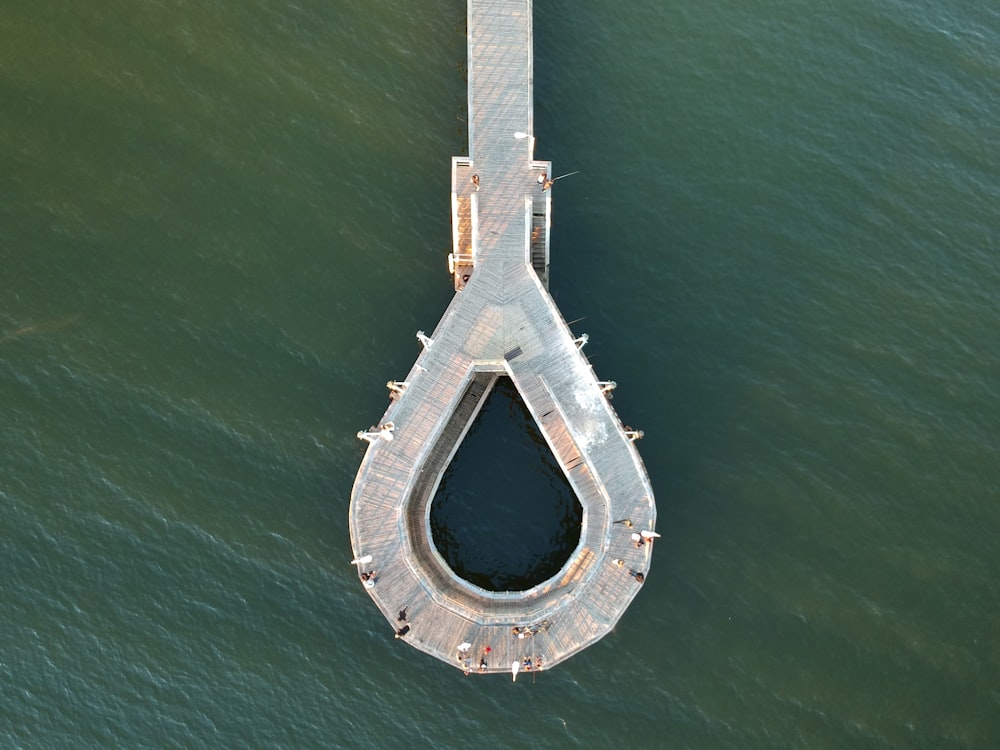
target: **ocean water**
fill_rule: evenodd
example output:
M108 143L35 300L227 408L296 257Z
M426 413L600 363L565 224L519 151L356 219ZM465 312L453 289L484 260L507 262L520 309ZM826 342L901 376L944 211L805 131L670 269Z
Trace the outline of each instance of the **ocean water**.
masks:
M625 421L646 431L641 450L657 492L660 539L644 589L612 634L556 669L517 682L464 676L395 640L349 566L348 495L364 447L353 437L385 408L384 381L404 375L418 351L413 332L435 325L450 297L449 157L466 152L465 3L454 0L6 2L0 8L0 542L0 746L16 748L326 748L506 746L716 748L994 748L1000 740L1000 247L1000 15L990 4L959 0L683 3L540 0L535 4L535 155L574 175L555 186L551 290L602 377L618 381L614 404Z

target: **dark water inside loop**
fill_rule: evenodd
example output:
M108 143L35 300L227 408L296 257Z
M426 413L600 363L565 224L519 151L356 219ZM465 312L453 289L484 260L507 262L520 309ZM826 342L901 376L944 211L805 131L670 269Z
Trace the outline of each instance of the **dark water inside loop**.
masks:
M489 591L524 591L556 574L579 543L583 510L509 377L498 380L447 470L429 509L433 543L455 574Z

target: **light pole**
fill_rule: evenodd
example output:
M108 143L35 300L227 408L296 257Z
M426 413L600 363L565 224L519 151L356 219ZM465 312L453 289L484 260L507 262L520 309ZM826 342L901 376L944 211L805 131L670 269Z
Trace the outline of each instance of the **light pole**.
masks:
M531 134L522 131L518 131L514 133L514 138L518 139L522 139L529 138L529 155L533 160L533 153L534 149L535 137Z

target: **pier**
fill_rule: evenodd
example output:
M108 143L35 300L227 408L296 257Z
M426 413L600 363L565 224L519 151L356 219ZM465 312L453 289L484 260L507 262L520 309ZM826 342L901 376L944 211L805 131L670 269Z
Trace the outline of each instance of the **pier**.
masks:
M368 445L353 487L350 508L350 533L359 579L400 639L465 671L510 674L513 662L547 670L608 634L642 587L655 537L656 510L649 478L634 443L642 433L624 426L608 400L615 383L598 378L584 352L587 336L572 333L548 292L552 195L552 164L534 159L532 0L468 0L468 42L469 156L452 158L451 214L453 246L447 264L456 293L433 332L416 332L421 351L406 377L388 382L390 404L377 424L357 434ZM526 591L492 592L468 583L449 568L431 539L429 510L441 478L498 378L506 376L515 385L584 510L579 544L556 575Z

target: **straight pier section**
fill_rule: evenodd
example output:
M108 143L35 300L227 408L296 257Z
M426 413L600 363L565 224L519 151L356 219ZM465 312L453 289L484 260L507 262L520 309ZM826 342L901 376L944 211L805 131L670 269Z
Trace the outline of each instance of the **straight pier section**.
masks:
M447 262L457 292L432 334L416 333L423 349L404 381L389 381L390 403L378 425L357 435L369 443L351 492L350 531L357 570L369 594L402 640L467 672L509 673L514 667L550 668L609 633L634 597L649 567L656 513L649 477L633 443L642 433L625 428L607 399L614 382L599 381L582 350L587 336L574 336L548 293L551 163L534 160L532 0L468 0L469 157L453 157L451 198L453 247ZM490 592L461 579L448 566L432 542L428 511L442 476L498 377L511 378L584 509L580 542L558 574L527 591Z

